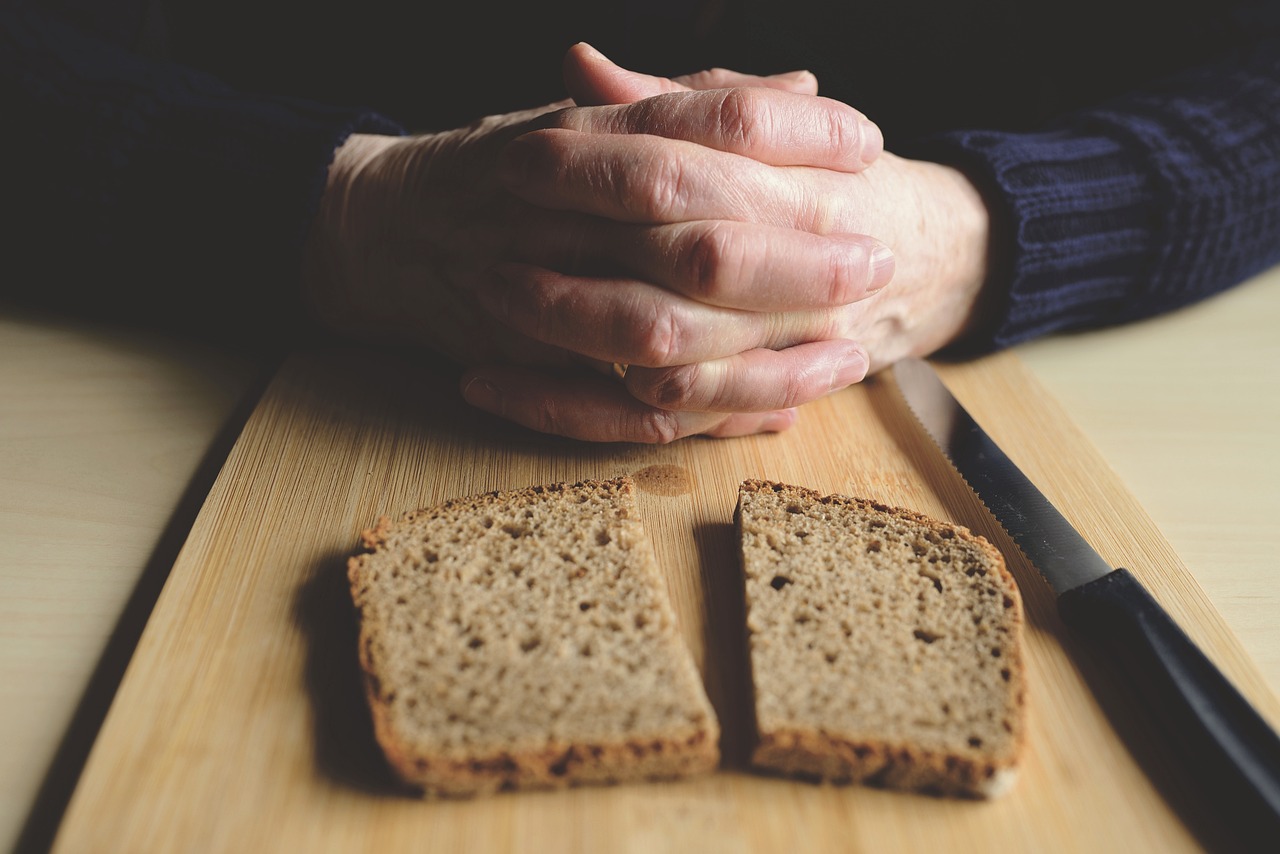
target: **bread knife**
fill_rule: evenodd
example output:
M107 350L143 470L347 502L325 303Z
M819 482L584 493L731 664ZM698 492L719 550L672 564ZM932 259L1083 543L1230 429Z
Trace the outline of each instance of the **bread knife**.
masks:
M1199 763L1196 769L1234 819L1244 819L1255 832L1280 831L1280 737L1127 569L1114 567L1104 560L1004 453L953 396L927 361L909 358L893 365L893 376L911 411L977 496L1052 587L1063 621L1079 636L1097 645L1101 654L1120 668L1126 683L1138 691L1148 710L1159 717L1176 746L1176 751Z

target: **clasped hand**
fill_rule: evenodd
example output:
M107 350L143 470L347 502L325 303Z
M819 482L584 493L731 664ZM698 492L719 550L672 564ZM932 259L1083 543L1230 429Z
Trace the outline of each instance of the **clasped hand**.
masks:
M787 428L799 405L861 380L867 372L909 352L924 354L952 340L965 329L985 271L986 217L974 188L952 169L884 154L880 130L851 106L816 96L816 80L807 72L759 78L718 69L671 80L624 71L584 44L565 56L565 80L573 101L481 120L468 128L404 137L353 136L337 153L308 249L304 280L311 308L322 325L373 340L430 347L466 366L460 387L469 403L538 430L594 441L666 442L688 435L730 436ZM621 383L612 373L614 363L629 366Z

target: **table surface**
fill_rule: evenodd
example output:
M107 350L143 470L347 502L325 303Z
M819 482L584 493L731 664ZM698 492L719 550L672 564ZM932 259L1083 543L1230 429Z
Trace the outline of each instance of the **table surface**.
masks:
M237 350L0 309L0 590L0 844L48 840L155 596L271 365ZM1273 619L1280 596L1271 547L1280 524L1280 339L1273 333L1280 316L1280 267L1220 296L1180 312L1125 327L1059 336L1021 346L1017 351L1039 380L1058 398L1147 511L1238 637L1274 690L1280 691L1280 622Z

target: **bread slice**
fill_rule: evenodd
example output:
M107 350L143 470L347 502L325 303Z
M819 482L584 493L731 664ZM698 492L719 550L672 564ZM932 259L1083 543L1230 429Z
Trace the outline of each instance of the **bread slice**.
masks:
M805 488L751 479L741 484L736 515L744 570L748 636L758 734L752 762L763 769L837 782L858 782L951 795L996 796L1012 785L1024 738L1025 690L1022 599L1000 553L980 536L914 512L852 497L820 494Z
M683 776L713 769L719 761L718 724L690 653L684 645L638 513L633 481L622 479L548 485L463 498L409 513L395 522L384 518L362 537L369 552L350 558L348 572L353 598L360 613L360 654L376 736L394 770L429 795L466 796L502 790Z

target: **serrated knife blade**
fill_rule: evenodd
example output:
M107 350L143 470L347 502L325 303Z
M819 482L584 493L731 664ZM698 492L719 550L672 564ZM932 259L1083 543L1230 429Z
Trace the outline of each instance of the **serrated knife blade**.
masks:
M922 360L910 359L895 364L894 373L900 389L917 419L990 511L1059 595L1110 574L1115 568L1105 561L1005 454L950 393L931 366Z
M955 398L929 363L920 359L904 359L891 368L896 385L916 419L986 507L1045 578L1056 595L1059 612L1073 631L1100 647L1107 659L1120 667L1177 746L1177 752L1195 763L1195 776L1210 784L1206 792L1249 833L1280 833L1280 737L1127 569L1107 563L990 437Z

